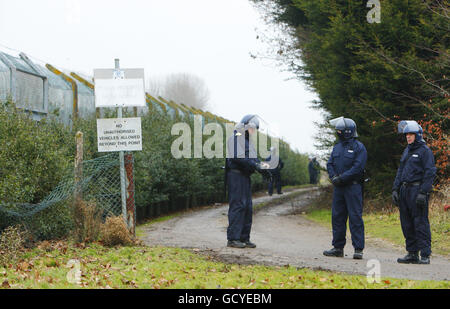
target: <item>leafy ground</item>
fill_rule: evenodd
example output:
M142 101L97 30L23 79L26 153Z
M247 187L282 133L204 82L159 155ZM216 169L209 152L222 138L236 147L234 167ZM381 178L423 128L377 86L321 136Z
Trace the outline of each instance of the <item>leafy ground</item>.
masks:
M284 288L382 288L450 288L450 282L421 281L386 279L379 283L368 283L364 276L356 276L291 267L271 267L252 265L232 265L214 261L195 252L183 249L158 247L125 247L107 248L97 244L78 246L66 242L44 243L34 249L26 251L18 264L0 268L0 283L2 288L150 288L154 289L167 288L191 289L206 288L273 288L277 289ZM74 272L77 268L70 268L70 260L80 261L81 279L79 284L67 282L68 272Z

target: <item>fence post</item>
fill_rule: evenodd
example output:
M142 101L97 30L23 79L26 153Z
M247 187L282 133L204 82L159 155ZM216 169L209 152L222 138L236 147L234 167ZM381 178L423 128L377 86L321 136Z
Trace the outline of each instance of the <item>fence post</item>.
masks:
M75 136L76 140L76 146L75 167L74 173L75 175L75 188L74 195L75 201L77 200L81 200L82 198L82 193L81 186L80 184L82 180L83 170L83 133L80 131L78 131Z
M127 225L130 232L135 236L136 217L135 196L134 198L135 190L134 180L133 165L133 158L132 154L126 154L124 159L125 163L126 178L127 188L126 211L126 215Z
M84 239L84 224L82 206L81 199L82 201L82 189L83 167L83 133L79 131L75 134L76 144L76 149L74 171L74 190L73 194L74 199L72 205L73 216L75 227L75 235L78 242L82 242Z

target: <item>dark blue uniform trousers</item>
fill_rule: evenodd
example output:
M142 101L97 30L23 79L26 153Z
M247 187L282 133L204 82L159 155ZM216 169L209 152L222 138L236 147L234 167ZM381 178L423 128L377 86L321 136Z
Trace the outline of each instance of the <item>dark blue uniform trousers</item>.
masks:
M232 240L249 241L250 239L250 234L252 223L252 211L251 178L242 174L231 171L229 171L227 176L229 201L229 206L228 217L229 225L227 229L227 238L230 242Z
M332 210L332 222L333 238L332 245L337 248L344 248L346 241L347 217L349 220L349 224L352 240L352 244L355 249L364 249L365 240L364 237L364 223L362 217L363 207L362 186L359 184L351 184L341 187L334 187Z
M430 226L428 218L428 204L423 207L417 207L415 200L420 190L420 186L406 186L402 185L400 189L399 207L400 213L400 221L406 244L406 250L409 252L420 252L422 256L429 256L431 253L431 235Z

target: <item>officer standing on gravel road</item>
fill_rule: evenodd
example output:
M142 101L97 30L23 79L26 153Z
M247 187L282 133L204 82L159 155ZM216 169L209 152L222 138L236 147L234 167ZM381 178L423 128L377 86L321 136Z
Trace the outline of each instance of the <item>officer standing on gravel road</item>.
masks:
M310 178L310 184L317 184L319 179L320 169L320 167L315 157L309 159L308 170Z
M345 253L343 249L346 243L346 227L347 219L349 219L349 225L352 238L352 244L355 249L353 259L362 259L365 241L364 236L364 223L362 218L363 206L363 190L362 186L365 166L367 159L367 152L365 147L361 142L357 140L356 124L352 119L340 117L329 121L334 126L340 141L335 145L327 164L327 169L330 179L334 186L332 209L332 224L333 238L332 242L333 248L322 253L326 256L343 257Z
M253 210L251 188L251 182L250 175L257 171L264 175L269 175L269 164L262 162L257 158L257 154L254 146L250 139L250 135L257 133L260 123L257 115L246 115L236 126L232 137L227 140L226 179L228 189L229 205L228 218L229 224L227 231L228 247L243 248L254 248L257 246L250 241L250 236Z
M398 125L398 132L405 135L408 144L402 155L393 186L392 197L394 205L399 206L401 226L405 238L406 248L408 253L405 257L397 259L398 263L413 264L430 264L431 246L431 235L430 226L428 218L428 199L436 173L434 157L432 152L423 139L423 131L420 125L415 121L401 121Z
M267 157L265 161L270 165L270 171L272 175L272 177L268 185L268 192L269 196L273 196L273 190L274 184L279 195L284 194L282 193L281 176L281 170L283 169L284 165L283 161L281 159L277 153L277 148L275 147L271 147L270 150L271 153L269 157Z

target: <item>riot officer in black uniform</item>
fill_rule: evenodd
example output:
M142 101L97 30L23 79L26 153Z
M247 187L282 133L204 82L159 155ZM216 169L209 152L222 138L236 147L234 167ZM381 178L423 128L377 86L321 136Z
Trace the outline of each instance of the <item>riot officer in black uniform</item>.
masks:
M266 176L270 174L267 169L269 165L259 160L254 146L250 139L250 135L255 133L259 128L259 120L257 115L247 115L236 125L233 136L227 140L227 147L226 172L229 202L227 237L228 241L227 246L239 248L254 248L257 246L250 241L250 235L252 223L252 213L251 174L257 171Z
M430 226L428 218L428 199L436 173L435 163L433 154L423 139L423 131L420 125L415 121L401 121L398 126L398 132L405 135L408 144L403 153L393 186L392 197L393 203L399 207L401 225L406 244L406 249L408 253L405 257L397 259L398 263L426 264L430 264L431 246L431 235Z
M334 147L327 164L327 168L330 179L334 186L332 209L332 222L333 238L332 242L333 248L322 253L327 256L343 257L344 253L343 249L346 243L346 229L347 219L349 219L349 225L352 238L352 244L355 249L353 259L362 259L365 240L364 237L364 223L362 218L363 206L363 180L365 167L367 159L367 152L365 147L361 142L357 140L356 124L352 119L341 117L329 122L335 126L339 141Z
M275 185L277 192L277 194L281 195L282 193L281 176L281 170L283 169L284 165L283 161L281 159L277 154L277 150L275 146L270 148L271 153L269 157L267 157L265 161L269 164L269 168L272 176L269 182L268 188L268 192L271 197L273 193L273 189L274 185Z
M315 157L314 158L310 158L308 166L308 170L310 178L310 184L317 184L319 180L320 168L320 167Z

